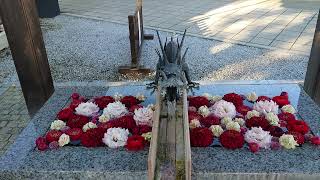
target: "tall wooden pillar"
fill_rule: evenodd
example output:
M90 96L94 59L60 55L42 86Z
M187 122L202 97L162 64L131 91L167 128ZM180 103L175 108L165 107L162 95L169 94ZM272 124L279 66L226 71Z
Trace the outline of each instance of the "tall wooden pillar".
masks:
M32 116L39 110L52 94L54 91L53 82L48 61L45 47L43 39L36 7L35 0L0 0L0 13L9 44L16 69L29 113Z
M320 103L320 15L319 13L315 32L311 51L307 70L304 85L304 89L308 94L311 98L313 98L315 102L319 105Z

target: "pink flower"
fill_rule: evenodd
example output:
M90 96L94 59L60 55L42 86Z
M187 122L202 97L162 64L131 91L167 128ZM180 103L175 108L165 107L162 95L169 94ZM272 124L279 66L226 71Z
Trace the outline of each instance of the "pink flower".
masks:
M248 146L249 144L249 148L251 152L255 153L259 151L259 145L256 143L249 143Z
M277 150L281 148L281 147L280 143L276 141L272 141L270 146L272 150Z
M228 102L224 100L221 100L217 102L209 109L213 112L213 114L216 116L220 118L228 117L233 118L236 116L236 109L234 105L230 102Z
M49 146L50 149L58 149L59 147L59 143L56 141L54 141L50 143Z
M274 101L270 100L271 101L266 100L264 101L260 101L256 102L253 106L253 109L257 111L266 115L266 114L271 112L275 114L278 114L278 109L279 107Z
M257 128L258 127L252 127L250 131L249 129L245 134L245 138L246 142L251 143L256 143L260 146L259 147L267 149L270 147L272 137L269 133L268 131L264 131L261 127Z

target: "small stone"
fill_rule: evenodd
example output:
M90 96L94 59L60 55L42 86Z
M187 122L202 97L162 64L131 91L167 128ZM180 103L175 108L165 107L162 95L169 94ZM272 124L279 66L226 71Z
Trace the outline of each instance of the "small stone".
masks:
M0 127L5 127L8 123L8 121L1 121L0 123Z

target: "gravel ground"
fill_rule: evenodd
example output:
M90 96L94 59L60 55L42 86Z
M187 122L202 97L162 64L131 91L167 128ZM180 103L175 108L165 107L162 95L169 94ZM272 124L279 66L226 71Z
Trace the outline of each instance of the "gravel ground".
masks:
M102 80L113 81L126 80L126 77L121 77L117 72L117 66L129 64L130 60L130 54L128 32L128 26L106 22L61 15L53 19L42 19L42 25L47 52L53 77L56 82ZM274 50L268 50L222 42L195 37L188 36L184 45L190 47L187 57L187 61L191 70L191 75L194 80L304 80L308 57ZM0 53L0 82L8 82L17 81L15 70L9 50L6 50ZM154 69L157 61L157 56L154 49L159 47L156 36L154 41L145 41L142 53L142 63L147 67ZM160 32L162 38L172 35L164 32ZM152 30L145 30L149 33L156 33Z

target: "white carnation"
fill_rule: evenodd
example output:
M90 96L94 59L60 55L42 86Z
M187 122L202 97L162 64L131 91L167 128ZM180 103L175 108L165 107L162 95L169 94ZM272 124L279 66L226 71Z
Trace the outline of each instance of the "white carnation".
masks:
M98 121L101 123L105 123L111 119L109 114L103 114L99 117Z
M221 124L226 125L230 122L232 122L232 119L229 117L225 117L221 119Z
M146 98L144 94L139 93L135 96L136 98L137 99L140 101L145 101Z
M85 116L90 117L98 113L100 109L99 108L95 103L91 102L84 102L86 103L81 103L76 109L75 107L76 114Z
M285 112L293 114L296 112L293 106L291 105L285 105L281 108L282 112Z
M224 131L222 127L219 125L211 125L209 129L210 129L215 137L219 137Z
M118 101L117 101L113 103L109 103L105 109L104 107L103 114L104 115L109 115L110 118L113 119L111 118L116 118L124 115L129 112L128 111L126 107L125 106L125 105Z
M252 92L246 95L247 100L251 102L255 102L258 98L258 97L255 92Z
M239 123L231 121L232 122L228 122L226 125L226 129L229 130L234 130L240 132L240 127Z
M256 143L262 148L269 149L270 145L271 145L271 141L272 137L269 133L268 131L264 131L261 127L257 128L258 127L253 127L245 133L245 138L246 142L251 143Z
M195 119L191 120L191 122L189 124L189 128L193 129L194 128L201 127L201 124L199 120Z
M85 124L82 129L84 133L85 132L88 131L86 130L97 128L97 125L95 123L89 122Z
M111 148L115 148L122 147L126 145L129 133L130 132L126 129L118 128L110 128L106 131L108 132L104 134L104 138L102 139L103 143L107 145L107 146Z
M254 110L250 111L248 111L246 115L246 118L249 119L253 117L259 117L260 115L260 113L258 111Z
M287 149L295 149L298 144L295 140L293 136L294 135L284 134L279 138L279 141L280 145L286 148Z
M235 118L234 121L238 123L240 126L244 126L245 124L245 122L243 118Z
M70 138L69 135L63 133L59 138L58 143L60 147L61 145L61 147L66 145L70 142Z
M207 117L210 113L210 111L208 107L206 106L201 106L200 108L199 106L198 113L200 114L204 117Z
M279 119L277 115L271 112L269 113L267 113L265 117L268 121L269 121L270 125L277 126L279 126Z
M212 95L208 93L203 93L202 96L208 98L206 99L211 100Z
M223 97L221 96L216 95L218 96L212 96L211 99L212 102L216 102L222 100Z
M145 108L140 108L135 110L134 113L134 119L137 125L145 125L152 126L153 110L151 108L147 108L143 107Z
M50 128L52 130L60 130L66 126L66 123L64 121L60 120L56 120L52 122Z
M113 97L115 100L116 101L120 101L123 97L123 95L118 93L115 93Z

